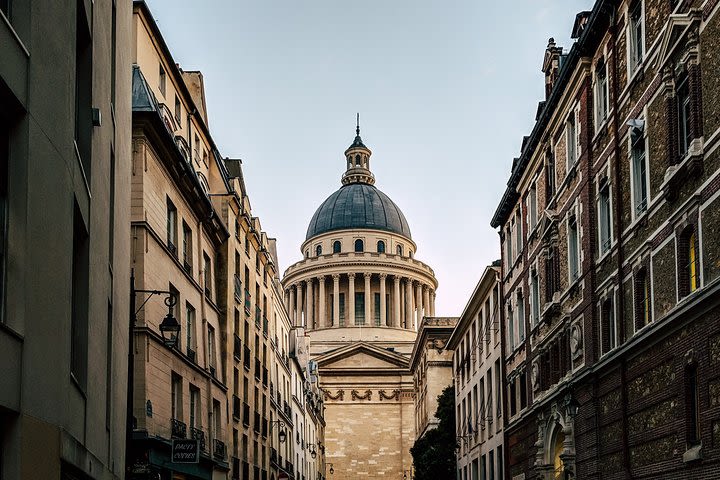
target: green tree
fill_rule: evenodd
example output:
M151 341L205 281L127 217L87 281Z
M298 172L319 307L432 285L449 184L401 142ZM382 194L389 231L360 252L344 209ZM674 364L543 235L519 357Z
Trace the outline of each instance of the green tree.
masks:
M455 478L456 466L455 448L456 442L455 417L455 403L454 386L448 386L438 397L438 405L435 415L439 421L438 427L428 431L418 439L410 450L413 458L416 480L432 480L451 479Z

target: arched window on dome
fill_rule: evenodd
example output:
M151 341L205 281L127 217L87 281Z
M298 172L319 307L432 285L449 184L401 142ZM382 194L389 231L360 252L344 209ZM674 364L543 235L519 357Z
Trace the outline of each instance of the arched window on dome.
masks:
M361 158L359 154L356 154L355 159L355 165L359 167L360 165L361 167Z
M309 258L309 250L306 250L305 253L305 258Z
M380 253L385 253L385 242L381 240L377 242L377 252Z
M403 246L401 245L397 245L396 249L397 255L403 256Z
M316 256L318 256L322 255L322 244L321 246L320 244L316 246Z
M333 244L333 253L341 253L341 242L339 241L334 241Z
M413 251L411 250L409 250L409 257L412 258L413 258Z
M362 239L356 239L355 242L354 247L354 251L357 252L363 252L364 250L364 243Z

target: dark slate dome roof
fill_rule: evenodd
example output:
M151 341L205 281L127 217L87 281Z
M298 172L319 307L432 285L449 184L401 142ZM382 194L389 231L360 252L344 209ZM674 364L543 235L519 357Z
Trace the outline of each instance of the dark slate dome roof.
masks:
M391 232L411 238L410 228L405 217L397 205L385 194L373 186L365 183L352 183L342 187L327 198L320 206L312 217L307 231L306 240L326 232L347 229L373 229Z

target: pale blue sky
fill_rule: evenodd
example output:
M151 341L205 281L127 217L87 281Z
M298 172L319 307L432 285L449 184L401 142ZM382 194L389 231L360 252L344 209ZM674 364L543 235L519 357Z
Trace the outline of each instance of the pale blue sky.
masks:
M522 137L531 131L538 102L544 96L544 82L540 67L549 36L569 50L572 24L577 12L591 8L593 0L435 0L293 0L236 1L146 0L177 62L185 69L203 71L211 130L223 156L241 157L253 211L270 237L277 237L281 271L302 257L300 249L310 218L320 203L339 187L344 165L343 152L354 139L355 113L360 112L363 141L374 152L370 162L379 188L392 198L405 213L418 249L416 257L433 267L439 282L436 315L460 315L485 266L500 255L498 234L488 225L504 190L513 157L518 155Z

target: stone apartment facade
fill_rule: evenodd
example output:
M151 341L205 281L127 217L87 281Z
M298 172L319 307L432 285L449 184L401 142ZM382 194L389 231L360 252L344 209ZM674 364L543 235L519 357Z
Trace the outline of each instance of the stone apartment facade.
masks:
M500 300L500 261L485 268L447 343L446 349L452 356L453 377L455 389L457 451L457 479L462 480L499 480L504 478L504 429L503 400L504 370L502 359L502 341Z
M169 309L160 297L138 294L138 318L133 345L135 349L133 414L134 424L129 478L216 478L275 480L283 471L291 478L305 479L305 469L295 465L295 449L279 455L281 430L289 443L305 422L290 421L287 402L291 401L291 384L280 380L292 377L304 387L308 366L289 362L292 353L287 314L278 296L277 262L274 239L269 239L251 209L240 160L222 158L208 127L202 73L183 70L176 64L148 8L144 1L135 1L133 21L133 58L132 255L135 289L171 291L176 303L170 309L181 325L178 346L171 349L163 344L157 327ZM170 446L173 439L197 439L201 450L200 461L194 465L170 462ZM323 416L302 403L298 418ZM322 422L311 422L314 428L323 428ZM313 438L322 437L322 433L312 430Z
M4 0L0 6L0 365L0 479L119 479L124 477L127 352L128 347L129 249L129 178L122 173L130 170L131 96L130 72L131 6L126 2Z
M622 1L598 0L591 11L578 14L573 30L574 43L568 53L550 41L543 62L547 96L539 105L535 128L523 141L520 157L514 160L509 184L491 223L501 232L503 309L505 316L507 399L506 443L508 479L582 478L709 478L720 469L720 389L717 374L720 364L719 281L717 232L720 181L718 143L720 128L720 78L716 75L720 21L718 0L677 1L661 0Z

